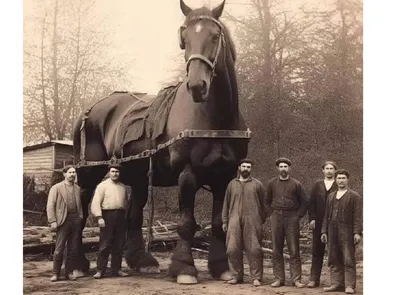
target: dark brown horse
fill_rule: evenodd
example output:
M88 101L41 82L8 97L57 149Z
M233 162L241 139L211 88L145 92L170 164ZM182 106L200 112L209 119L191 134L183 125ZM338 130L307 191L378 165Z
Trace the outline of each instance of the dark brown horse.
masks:
M187 63L187 79L178 89L170 111L164 134L157 140L157 144L162 143L178 135L180 131L187 129L216 130L247 130L238 108L238 91L234 65L236 56L231 37L225 26L218 20L223 11L225 1L211 11L205 7L193 10L180 0L181 9L186 18L184 24L179 30L179 40L181 48L185 50L185 59ZM238 161L247 155L248 139L237 139L206 138L179 141L154 155L154 170L153 185L162 187L179 185L179 196L180 218L178 225L179 240L173 254L169 268L170 275L177 278L178 283L196 283L197 271L192 256L191 245L196 229L194 214L195 194L204 185L209 185L213 195L212 224L212 239L209 251L208 267L213 277L217 279L228 279L229 275L225 243L225 235L222 230L221 214L226 187L228 183L236 174ZM147 198L149 159L142 159L123 163L121 182L132 187L132 192L128 220L128 235L126 261L131 268L149 272L157 271L158 263L151 254L145 252L142 234L143 211ZM128 93L114 93L94 106L88 115L85 126L86 136L85 159L89 161L101 161L110 159L116 150L115 139L117 130L126 111L135 101ZM82 196L85 218L88 216L88 206L95 187L107 173L105 165L78 168L78 180L83 192ZM151 147L148 139L140 139L123 144L122 151L124 157L138 153ZM80 130L81 115L74 133L74 157L78 160L81 151ZM122 154L117 149L117 155Z

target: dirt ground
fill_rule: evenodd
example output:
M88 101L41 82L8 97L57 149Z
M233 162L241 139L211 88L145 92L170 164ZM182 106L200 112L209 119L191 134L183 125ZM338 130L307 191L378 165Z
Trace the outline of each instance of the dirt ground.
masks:
M25 261L23 264L23 274L24 278L23 287L24 294L44 295L47 294L87 294L91 295L96 294L122 294L126 295L131 294L142 295L147 294L151 295L166 294L174 295L176 294L195 295L216 294L220 295L227 294L231 295L254 294L272 295L281 294L289 295L293 294L304 295L308 294L312 295L319 294L323 294L322 287L315 289L297 289L289 285L289 268L286 269L287 282L286 286L276 289L271 288L269 285L273 279L271 264L269 259L264 259L264 274L263 285L256 288L249 284L249 277L245 275L245 283L240 285L232 286L220 281L216 281L212 279L207 270L207 261L204 257L195 258L195 264L199 271L198 284L194 285L179 285L171 278L167 275L168 266L170 259L170 253L166 252L162 253L153 253L160 263L161 273L154 275L143 275L129 269L123 261L123 270L129 273L130 277L120 278L111 277L107 276L100 280L93 279L92 276L95 272L95 266L94 255L90 255L91 265L91 270L89 275L76 281L69 281L63 280L53 283L49 282L52 272L52 262L47 260L33 261ZM363 294L362 284L363 282L362 275L362 261L357 266L357 285L356 294ZM303 261L303 282L307 282L310 269L310 260ZM330 280L327 267L324 265L321 281L322 286L326 286L330 284ZM248 274L248 269L245 263L245 274ZM344 294L344 292L330 293L331 294Z

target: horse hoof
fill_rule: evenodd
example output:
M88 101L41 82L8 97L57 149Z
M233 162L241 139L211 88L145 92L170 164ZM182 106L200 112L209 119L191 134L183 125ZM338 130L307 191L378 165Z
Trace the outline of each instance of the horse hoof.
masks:
M80 270L73 270L73 275L77 278L79 278L84 277L84 273Z
M159 274L160 272L160 271L159 267L155 266L149 266L145 267L141 267L139 270L140 273L151 274Z
M219 279L223 281L228 281L232 279L231 273L228 271L226 271L220 275Z
M197 284L198 282L196 277L188 275L179 275L177 278L177 283L180 284Z

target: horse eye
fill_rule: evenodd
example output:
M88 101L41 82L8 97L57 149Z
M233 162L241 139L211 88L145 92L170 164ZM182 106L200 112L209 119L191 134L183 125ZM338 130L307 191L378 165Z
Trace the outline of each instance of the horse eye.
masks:
M217 35L213 35L212 39L213 41L217 41L219 36Z

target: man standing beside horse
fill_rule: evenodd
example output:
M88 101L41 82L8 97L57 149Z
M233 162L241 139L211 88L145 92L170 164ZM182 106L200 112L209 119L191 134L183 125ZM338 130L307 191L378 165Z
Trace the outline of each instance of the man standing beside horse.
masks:
M335 176L336 182L338 186L338 190L330 194L327 199L326 210L323 222L321 239L323 243L328 243L328 267L330 268L332 285L323 289L326 292L344 291L348 294L352 294L355 292L356 280L356 270L355 245L361 241L362 227L362 198L358 193L348 187L349 177L349 172L343 169L336 171Z
M51 187L48 198L47 207L47 211L48 221L51 227L56 230L56 237L55 250L53 254L53 275L51 278L51 283L59 280L63 258L64 251L66 243L68 242L68 251L70 262L66 267L65 272L66 279L74 280L81 275L77 269L78 248L80 243L83 218L83 214L80 196L80 187L75 183L76 172L74 166L67 166L62 169L64 181L58 183Z
M238 168L239 172L239 176L231 181L228 185L225 196L222 214L223 231L227 233L227 254L230 271L233 278L227 283L234 284L243 282L243 245L249 262L250 274L254 286L260 286L263 274L263 253L261 247L261 243L263 236L263 225L266 216L264 206L265 190L262 184L258 179L251 177L252 161L248 159L241 160Z
M321 240L321 234L322 224L325 212L327 196L331 193L337 190L337 185L335 181L335 172L337 168L337 164L331 161L326 161L322 166L322 171L325 179L316 181L313 186L310 196L308 214L310 223L309 224L310 229L313 230L312 259L312 264L310 274L310 280L307 287L314 288L319 286L324 254L325 252L325 245Z
M97 187L91 205L91 212L97 219L100 230L100 234L99 247L97 261L97 272L93 277L99 279L103 277L107 267L109 255L112 251L111 266L112 275L123 277L129 275L121 270L122 257L126 239L126 231L127 227L126 223L127 195L127 191L124 185L119 181L120 175L121 165L117 164L109 164L109 178L100 183Z
M290 257L290 269L292 284L299 288L306 286L301 283L301 264L299 244L300 232L300 226L299 221L306 214L308 200L304 189L299 181L290 177L290 168L292 164L290 160L286 158L280 158L276 160L276 165L278 169L279 176L271 179L267 184L267 189L266 204L268 209L272 209L271 221L271 225L273 249L273 272L276 279L271 285L273 287L279 287L284 285L285 279L285 273L283 255L284 240L285 237Z

